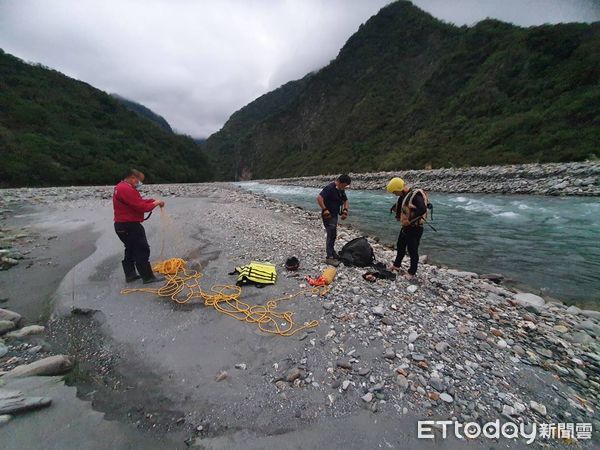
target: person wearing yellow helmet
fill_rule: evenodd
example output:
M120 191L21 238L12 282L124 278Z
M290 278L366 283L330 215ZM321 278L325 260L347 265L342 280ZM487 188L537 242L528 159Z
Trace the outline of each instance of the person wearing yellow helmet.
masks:
M397 256L391 267L392 271L400 271L402 261L407 251L410 257L410 266L407 274L403 277L407 279L412 279L416 274L419 260L418 249L423 232L423 227L427 213L428 198L426 193L420 189L413 190L402 178L394 177L388 183L386 189L388 192L398 196L398 200L390 210L396 214L396 220L400 221L402 225L397 242Z

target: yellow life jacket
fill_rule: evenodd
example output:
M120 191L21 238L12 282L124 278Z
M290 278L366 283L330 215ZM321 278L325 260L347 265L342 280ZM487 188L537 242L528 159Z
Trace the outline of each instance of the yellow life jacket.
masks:
M238 285L250 282L261 284L275 284L277 277L277 273L275 265L268 263L264 263L253 261L251 263L243 266L236 267L234 273L238 273L237 283Z
M428 203L428 198L426 193L421 189L415 189L417 190L412 190L408 193L406 195L402 201L401 209L400 214L400 220L403 226L423 226L428 214L427 209L423 215L421 215L419 219L415 217L412 210L416 208L413 202L415 195L420 194L422 195L425 205L429 204Z

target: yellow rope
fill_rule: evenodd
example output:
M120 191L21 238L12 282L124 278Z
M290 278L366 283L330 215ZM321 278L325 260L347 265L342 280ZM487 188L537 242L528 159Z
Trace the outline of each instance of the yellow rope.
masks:
M244 322L256 323L262 332L284 336L291 336L300 331L318 326L318 321L313 320L301 325L295 323L293 317L294 313L290 311L281 311L277 310L279 302L283 300L289 300L304 294L317 294L325 296L330 288L324 287L319 287L303 289L293 294L269 300L263 305L251 305L241 300L241 287L234 285L215 285L210 288L210 292L206 292L201 288L200 281L203 276L201 272L187 269L185 260L178 258L172 258L153 265L153 270L165 276L167 282L159 288L130 288L121 290L121 294L128 294L136 292L150 293L162 297L168 297L173 301L179 304L185 304L196 298L202 298L205 306L210 306L222 313Z

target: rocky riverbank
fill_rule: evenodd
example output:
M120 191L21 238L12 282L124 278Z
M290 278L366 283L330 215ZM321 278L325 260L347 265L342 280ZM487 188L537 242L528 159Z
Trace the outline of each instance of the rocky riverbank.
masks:
M365 282L362 277L365 269L340 266L327 297L309 296L289 301L283 308L295 311L298 323L317 318L319 326L289 338L263 335L250 324L242 323L202 306L201 301L180 307L141 293L124 299L119 293L122 283L118 265L120 249L107 221L105 240L98 244L99 253L78 269L78 277L84 280L87 293L58 301L56 314L62 307L101 310L107 327L131 354L123 354L121 360L142 359L142 369L156 374L152 392L164 390L182 414L160 429L188 429L188 445L210 448L232 448L231 430L249 430L261 436L288 436L313 424L334 424L348 436L332 443L325 433L320 439L322 446L355 448L361 442L361 427L349 420L368 412L368 429L378 430L371 446L427 445L414 439L417 419L451 419L480 422L498 419L532 426L547 423L588 423L599 431L600 383L600 313L549 302L530 294L517 292L478 275L422 264L415 280ZM281 275L277 285L263 289L244 288L244 296L257 303L306 288L305 275L318 276L323 269L324 236L317 212L306 211L221 184L148 186L148 195L165 198L182 237L178 255L204 267L206 287L227 280L227 269L251 259L270 261L276 264ZM56 219L70 215L98 223L97 210L108 213L112 187L0 191L1 208L19 204L43 205ZM25 353L36 343L25 338L17 345L7 340L11 358ZM141 397L131 408L150 421L155 411ZM411 423L393 442L383 423ZM378 261L390 262L393 251L371 240ZM299 273L287 273L281 265L292 254L301 260ZM341 228L338 246L357 236L356 230ZM141 376L130 368L131 380L122 380L134 392ZM537 442L560 448L565 441L539 438ZM501 440L502 446L520 448L522 441ZM582 434L578 444L585 448L596 445ZM6 354L0 361L6 371L14 369L7 364ZM11 301L11 308L18 312L19 303ZM477 441L485 449L492 443Z
M352 189L375 190L383 190L391 177L401 176L412 185L434 192L524 194L563 196L600 196L600 161L590 161L588 162L540 164L437 169L433 170L402 170L395 172L351 173ZM270 183L312 187L320 187L334 179L338 174L319 176L289 178L263 181Z

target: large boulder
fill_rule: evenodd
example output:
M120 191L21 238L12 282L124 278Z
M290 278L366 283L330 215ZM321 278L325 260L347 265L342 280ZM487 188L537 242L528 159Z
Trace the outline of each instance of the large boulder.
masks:
M20 321L21 317L21 315L12 311L6 309L0 308L0 321L11 321L15 323L15 324Z
M74 365L74 359L65 355L57 355L45 358L29 364L18 366L5 374L4 378L31 376L50 376L63 374L71 370Z
M16 326L14 322L6 320L0 320L0 336L1 336L9 332L15 328Z
M0 389L0 414L17 414L44 407L51 404L51 399L44 397L24 397L22 393L17 391L11 391L4 389Z
M8 338L14 338L18 339L26 337L30 335L39 334L43 333L45 331L45 327L38 325L30 325L14 331L7 333L5 337Z
M576 325L576 328L585 330L589 333L596 336L596 337L600 337L600 325L599 325L595 323L591 320L586 320Z
M533 306L541 308L545 306L545 301L542 297L529 293L516 293L513 298L516 302L523 306Z

